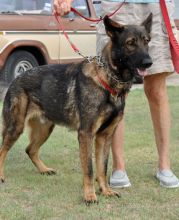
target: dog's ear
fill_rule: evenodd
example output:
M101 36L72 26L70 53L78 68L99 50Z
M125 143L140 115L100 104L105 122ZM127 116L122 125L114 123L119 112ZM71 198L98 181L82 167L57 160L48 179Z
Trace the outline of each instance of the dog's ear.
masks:
M106 15L103 20L105 26L106 32L109 37L113 37L115 32L117 31L118 32L122 32L124 30L124 26L112 20Z
M149 34L151 32L152 22L153 15L151 12L148 17L147 17L145 21L143 21L141 25L144 26L145 26L146 29Z

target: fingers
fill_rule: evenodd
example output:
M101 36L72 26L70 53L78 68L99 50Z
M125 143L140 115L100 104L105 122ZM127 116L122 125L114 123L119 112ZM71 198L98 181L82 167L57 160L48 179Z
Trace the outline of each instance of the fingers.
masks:
M54 13L56 13L60 15L61 16L63 16L69 13L71 9L72 0L54 0Z
M66 14L70 12L70 5L65 1L61 3L61 14L65 15Z

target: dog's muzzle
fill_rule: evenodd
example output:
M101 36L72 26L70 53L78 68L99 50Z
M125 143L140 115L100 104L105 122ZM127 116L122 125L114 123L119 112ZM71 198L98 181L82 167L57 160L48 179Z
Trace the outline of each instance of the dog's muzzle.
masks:
M141 64L141 68L144 68L145 69L150 67L153 63L151 58L149 57L150 58L145 58L143 59Z
M149 56L144 58L143 58L141 62L139 67L137 69L138 74L143 77L149 74L147 72L147 68L148 68L153 64L152 60Z

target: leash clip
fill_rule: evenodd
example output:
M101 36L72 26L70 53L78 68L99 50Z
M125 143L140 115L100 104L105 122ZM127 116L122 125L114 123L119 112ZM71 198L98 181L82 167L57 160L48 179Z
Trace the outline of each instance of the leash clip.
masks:
M87 61L90 63L92 63L94 59L94 57L90 56L86 56Z
M84 58L87 58L78 50L74 51L80 56Z

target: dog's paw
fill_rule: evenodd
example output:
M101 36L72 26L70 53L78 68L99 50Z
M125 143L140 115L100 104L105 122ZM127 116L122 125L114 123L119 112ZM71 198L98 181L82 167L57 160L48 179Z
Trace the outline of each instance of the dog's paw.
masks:
M88 206L92 204L97 203L98 205L98 201L96 195L97 194L90 193L86 195L85 194L84 201L87 206Z
M49 168L47 169L39 172L43 175L56 175L57 172L53 169Z
M117 196L118 198L121 197L120 193L109 188L106 188L106 189L102 191L102 194L106 196L110 196L108 197L113 196Z

